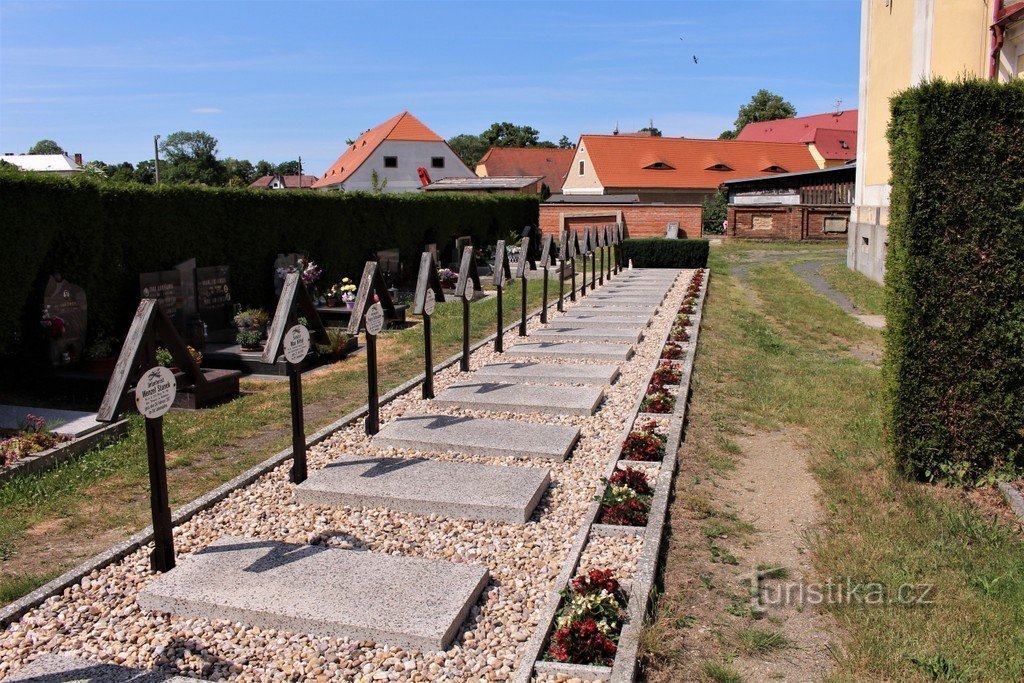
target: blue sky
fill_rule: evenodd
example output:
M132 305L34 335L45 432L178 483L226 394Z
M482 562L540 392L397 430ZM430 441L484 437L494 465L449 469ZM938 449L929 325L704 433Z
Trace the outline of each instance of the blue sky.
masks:
M220 155L277 162L302 156L305 168L318 175L340 154L345 140L407 109L445 138L462 132L479 133L496 120L533 125L547 139L644 127L650 118L668 136L713 137L732 124L738 107L762 86L785 96L802 115L832 110L838 97L844 109L856 107L860 0L733 0L658 2L241 2L0 2L0 152L23 152L40 138L55 138L66 150L110 163L151 157L153 134L202 129L219 139Z

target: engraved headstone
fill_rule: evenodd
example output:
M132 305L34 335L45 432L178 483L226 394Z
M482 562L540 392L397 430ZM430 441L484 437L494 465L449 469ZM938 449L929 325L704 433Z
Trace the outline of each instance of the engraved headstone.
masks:
M56 349L55 362L63 362L65 352L69 361L74 361L78 359L84 347L87 328L87 303L84 288L62 279L59 275L50 277L44 293L44 308L47 315L59 317L64 321L64 330L62 336L53 339Z
M679 227L680 227L679 222L668 222L666 230L666 238L671 239L678 239Z
M365 317L365 329L368 334L376 336L382 331L384 323L384 313L383 308L379 302L377 302L367 309Z
M230 271L229 266L219 266L201 267L196 270L196 288L198 311L200 316L210 329L223 329L229 327L231 321L232 299L230 289Z
M140 274L140 285L141 297L156 299L163 310L168 316L180 334L184 334L184 304L181 280L181 273L177 270L169 270L145 273Z

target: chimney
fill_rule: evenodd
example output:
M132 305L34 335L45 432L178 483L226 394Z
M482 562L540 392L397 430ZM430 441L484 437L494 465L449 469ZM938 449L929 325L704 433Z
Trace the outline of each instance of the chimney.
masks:
M74 160L76 164L77 165L81 166L83 162L83 158L81 153L75 153L74 156Z

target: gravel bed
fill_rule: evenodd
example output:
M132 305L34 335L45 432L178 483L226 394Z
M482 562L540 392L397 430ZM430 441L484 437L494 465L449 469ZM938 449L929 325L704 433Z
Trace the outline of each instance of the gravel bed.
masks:
M607 391L601 410L594 417L499 413L468 413L517 421L580 426L581 440L566 463L374 448L364 433L361 420L343 429L308 452L311 474L343 454L392 455L551 469L552 483L529 523L522 525L400 513L386 508L336 508L295 504L287 478L288 462L175 529L178 556L196 552L224 535L372 550L381 553L482 564L489 568L492 578L452 646L447 651L429 652L259 629L225 621L178 618L139 610L134 596L153 578L148 566L151 544L104 568L30 612L0 634L0 679L44 652L72 654L87 659L217 680L507 680L512 676L590 503L602 490L601 477L609 461L619 453L621 431L647 378L646 369L658 354L693 271L682 272L632 360L621 364L622 376ZM595 562L609 560L617 573L634 570L642 538L594 538L584 554ZM414 390L380 409L382 424L407 412L428 412L437 410ZM436 392L468 377L455 366L435 374ZM508 359L487 346L473 353L471 367ZM504 336L506 349L521 339L514 330ZM547 362L569 363L577 361L543 359ZM535 319L527 329L541 327Z

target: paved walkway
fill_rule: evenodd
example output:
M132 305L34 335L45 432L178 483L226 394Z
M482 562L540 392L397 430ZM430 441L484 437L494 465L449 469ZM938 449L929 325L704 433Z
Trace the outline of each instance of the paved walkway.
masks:
M792 266L794 272L807 282L811 287L831 300L841 308L863 324L874 329L885 329L885 318L881 315L870 314L851 301L843 294L832 288L820 274L821 267L834 261L831 259L799 262Z

